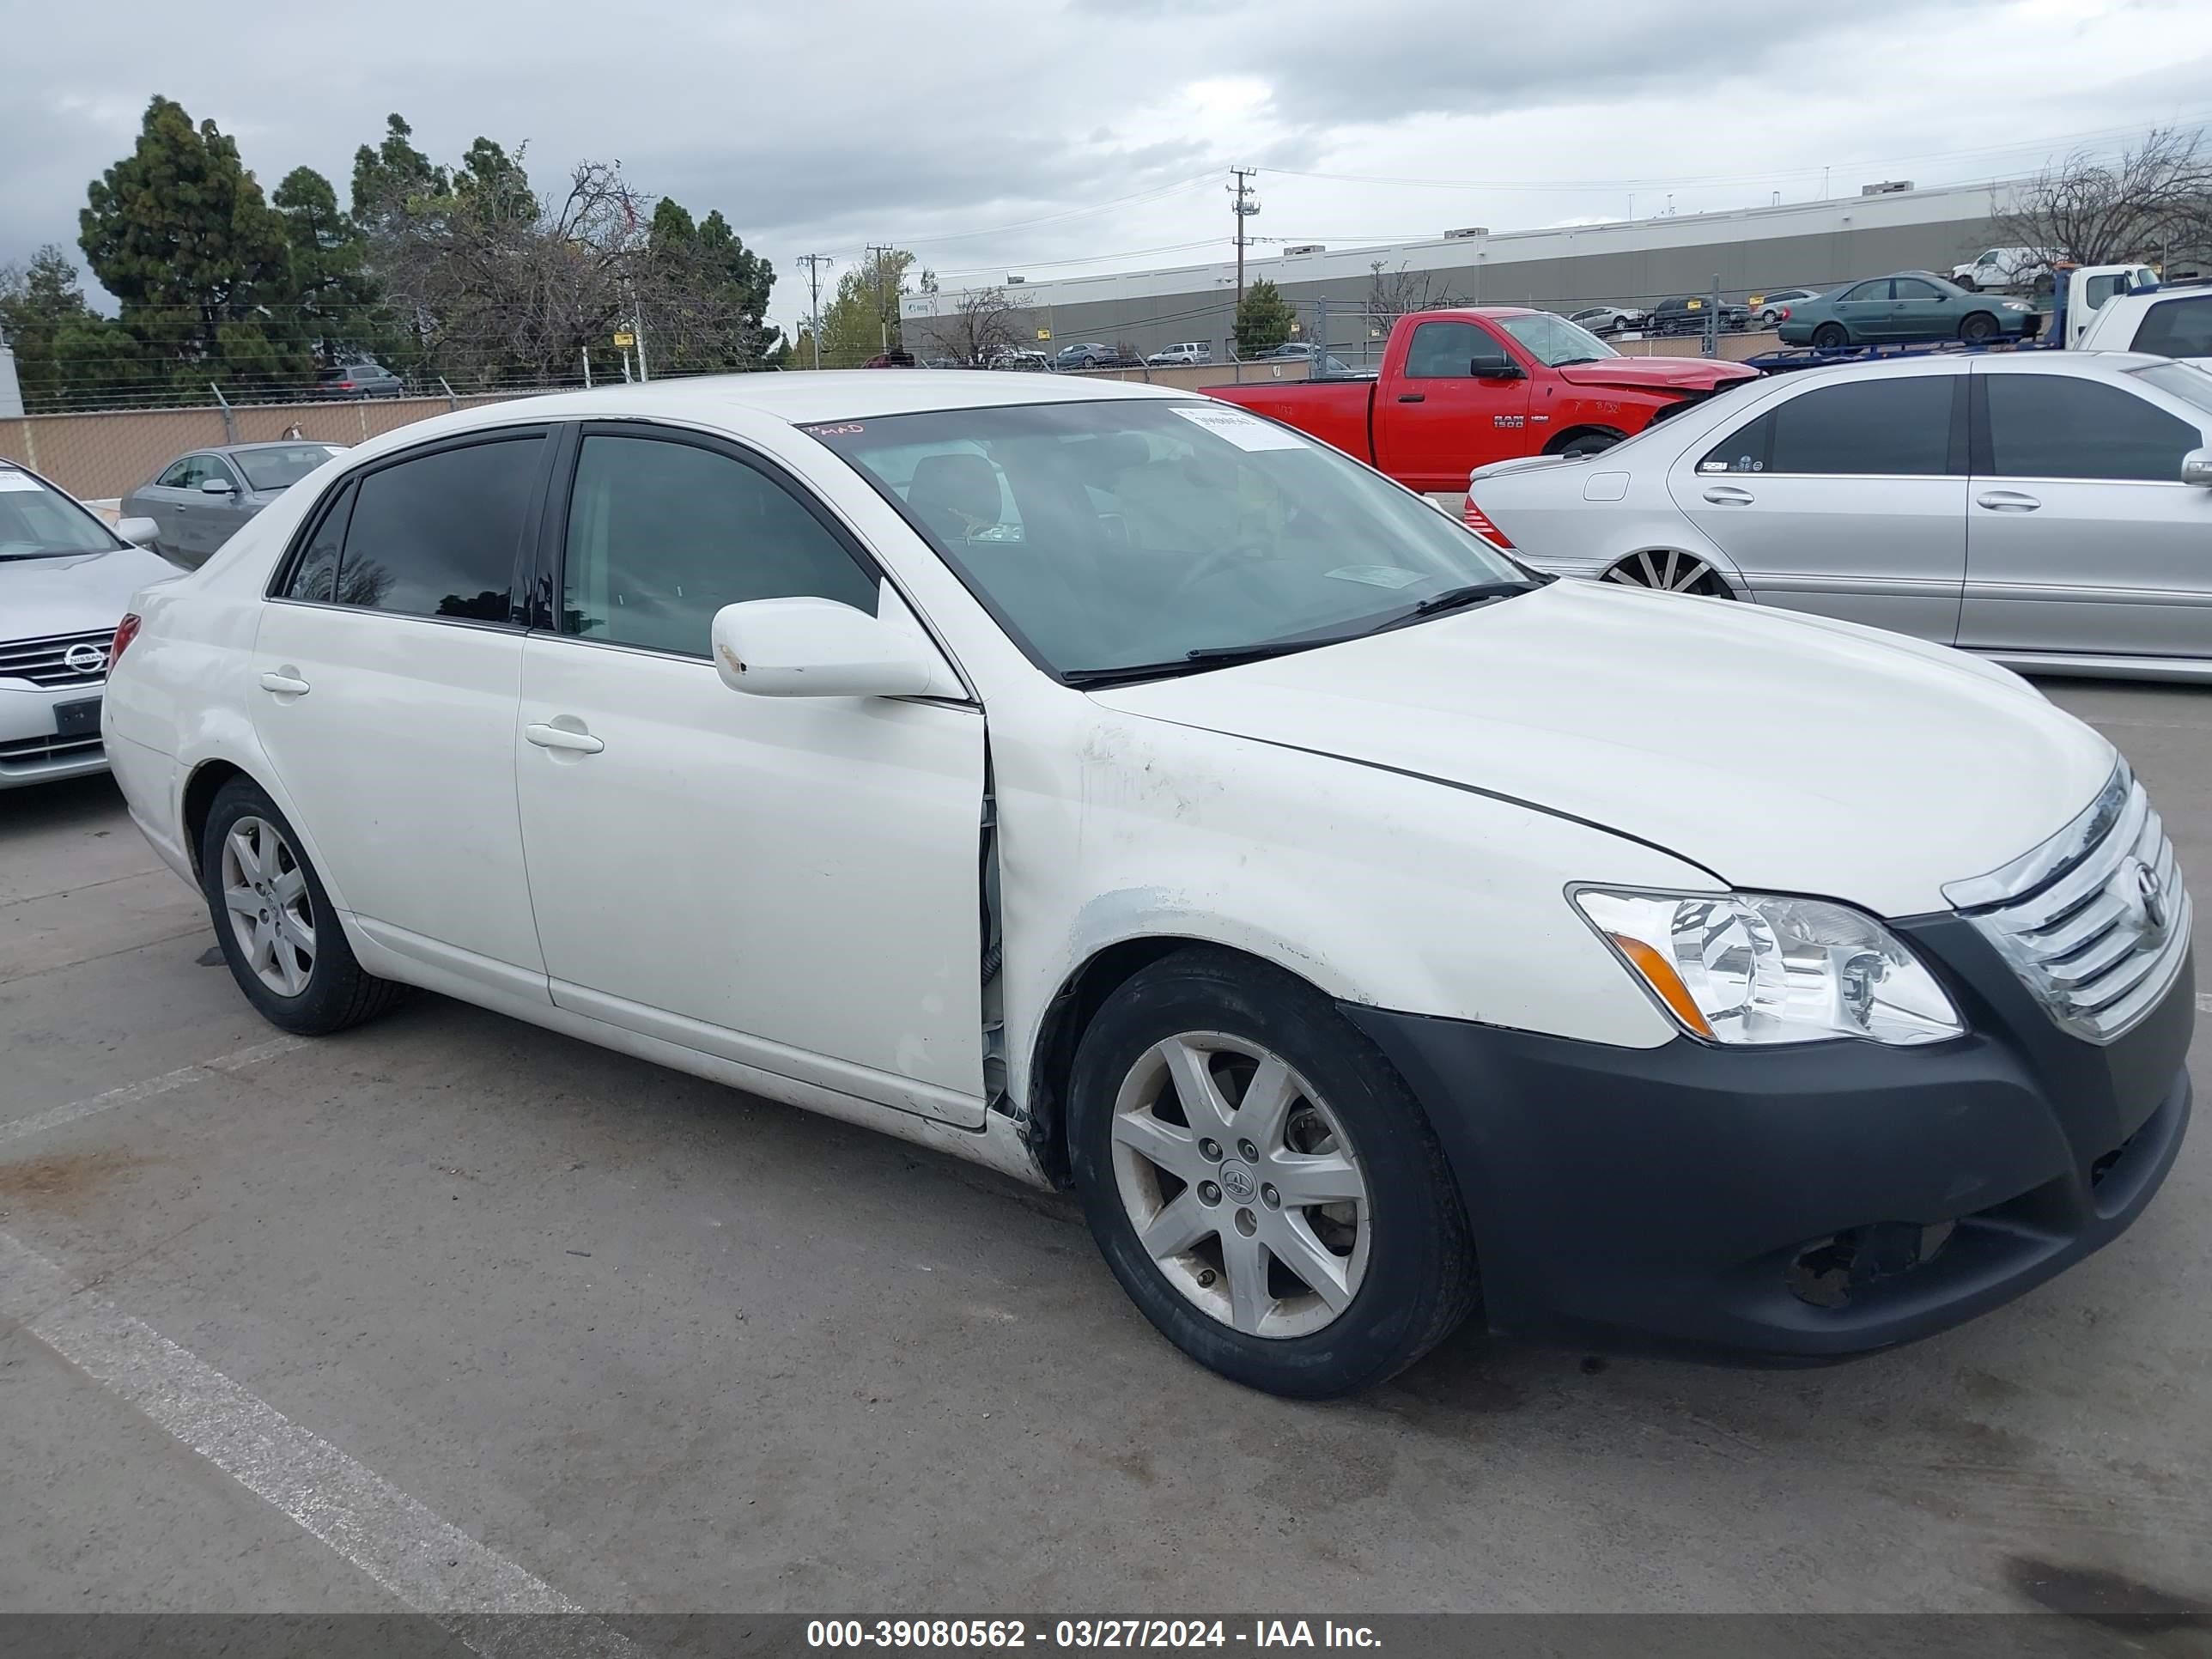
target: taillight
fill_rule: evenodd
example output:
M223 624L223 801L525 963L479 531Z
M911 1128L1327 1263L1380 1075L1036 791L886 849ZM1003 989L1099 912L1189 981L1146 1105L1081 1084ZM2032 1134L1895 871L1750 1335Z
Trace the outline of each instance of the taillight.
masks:
M1485 541L1502 550L1511 550L1513 544L1478 506L1470 493L1466 501L1463 510L1463 521L1467 527Z
M1787 307L1779 307L1774 313L1777 322L1788 320L1792 314L1790 309Z
M136 613L126 613L119 621L111 642L105 670L111 674L127 647L136 637L141 626L141 619Z
M337 389L343 390L351 390L356 389L356 383L350 380L343 380L337 383Z

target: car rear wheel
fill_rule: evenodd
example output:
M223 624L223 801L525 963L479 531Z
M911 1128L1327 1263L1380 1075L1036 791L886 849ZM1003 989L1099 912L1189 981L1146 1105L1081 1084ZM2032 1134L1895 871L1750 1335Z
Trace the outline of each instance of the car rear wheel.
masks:
M1678 550L1655 550L1638 552L1616 564L1604 577L1606 581L1661 591L1717 598L1735 597L1724 579L1704 560Z
M324 1036L380 1014L404 994L405 987L368 975L358 965L320 879L299 849L298 837L266 793L246 779L235 777L218 792L202 831L201 878L222 951L240 988L263 1016L284 1030Z
M1583 457L1601 453L1621 442L1626 434L1611 429L1596 429L1575 434L1548 453L1571 458Z
M1458 1193L1433 1132L1398 1074L1320 992L1279 970L1203 946L1181 950L1142 970L1107 1001L1079 1043L1071 1088L1070 1162L1092 1233L1115 1277L1153 1325L1192 1358L1230 1378L1271 1393L1310 1399L1340 1395L1383 1381L1418 1358L1462 1320L1477 1297L1473 1249Z
M1822 325L1815 330L1812 337L1812 343L1817 347L1826 349L1838 349L1850 344L1849 332L1839 323L1829 322Z
M1983 344L1994 337L1997 331L1996 319L1988 314L1977 313L1964 319L1959 325L1959 338L1967 344Z

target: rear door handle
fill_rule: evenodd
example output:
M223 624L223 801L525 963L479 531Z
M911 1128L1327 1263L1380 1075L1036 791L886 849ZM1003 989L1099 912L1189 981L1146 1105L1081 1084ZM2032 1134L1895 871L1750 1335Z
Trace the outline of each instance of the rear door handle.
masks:
M310 684L297 675L297 671L288 666L277 672L264 672L259 678L259 684L264 690L276 695L296 696L306 695L311 689Z
M2041 504L2037 498L2021 492L2007 490L1994 490L1978 496L1978 505L1984 508L1995 511L2030 512L2037 510Z
M604 750L604 742L586 731L556 724L532 723L525 726L524 735L531 744L552 750L594 755Z
M1704 493L1705 501L1718 505L1752 505L1756 499L1751 492L1740 487L1723 485L1707 489Z
M1398 395L1397 401L1401 404L1419 404L1425 401L1425 394L1417 393L1402 393Z

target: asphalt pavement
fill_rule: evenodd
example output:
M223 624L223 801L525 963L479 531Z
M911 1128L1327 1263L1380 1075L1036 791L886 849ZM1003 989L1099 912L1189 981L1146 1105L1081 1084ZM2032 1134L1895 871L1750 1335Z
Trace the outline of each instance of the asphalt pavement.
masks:
M1820 1371L1744 1371L1495 1344L1469 1332L1371 1395L1323 1407L1262 1398L1200 1371L1153 1334L1098 1261L1073 1206L901 1145L430 996L343 1037L295 1042L260 1022L232 986L198 897L155 861L104 779L0 798L0 1610L340 1611L453 1607L648 1612L1328 1607L1346 1610L2153 1611L2212 1601L2212 1134L2200 1123L2162 1194L2131 1233L2078 1269L1980 1322L1909 1349ZM2052 683L2051 695L2112 735L2152 789L2191 872L2212 872L2212 690Z

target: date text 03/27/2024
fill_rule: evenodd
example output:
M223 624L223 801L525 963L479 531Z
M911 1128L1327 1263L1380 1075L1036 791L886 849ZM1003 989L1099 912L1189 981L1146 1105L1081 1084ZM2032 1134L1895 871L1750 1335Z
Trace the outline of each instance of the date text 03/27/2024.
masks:
M1315 1648L1376 1650L1382 1642L1370 1626L1303 1620L1256 1620L1242 1628L1224 1620L1060 1619L1048 1625L1025 1620L810 1620L805 1634L811 1648L967 1649L1160 1649L1244 1647L1267 1649Z

